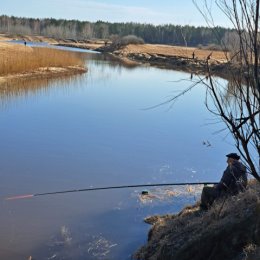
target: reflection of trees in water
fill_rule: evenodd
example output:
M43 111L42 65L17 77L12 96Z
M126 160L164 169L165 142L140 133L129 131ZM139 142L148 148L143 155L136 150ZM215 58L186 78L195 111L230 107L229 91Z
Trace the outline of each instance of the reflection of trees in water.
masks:
M259 157L260 149L259 142L260 134L259 129L260 125L259 114L259 98L260 96L259 91L252 77L248 77L245 73L241 72L240 74L231 74L233 77L226 83L221 82L210 75L210 80L208 84L206 84L207 88L207 99L211 99L214 105L210 105L206 101L207 108L214 114L222 119L227 126L222 130L227 132L232 135L235 141L235 145L240 153L242 158L247 165L249 171L256 179L260 180L259 173Z
M218 88L216 92L217 94L218 92L218 97L221 102L223 109L229 110L229 111L236 114L236 119L240 116L241 111L239 109L244 109L242 108L246 105L245 102L245 93L247 93L248 102L253 105L254 95L252 89L247 87L245 80L242 81L240 78L231 78L228 80L220 83L220 81L214 79L215 84L218 84ZM236 109L238 109L239 110L237 112Z
M207 60L206 64L209 80L208 82L202 81L207 88L207 96L213 101L213 105L209 110L224 122L228 131L232 136L235 142L235 145L247 167L249 173L253 176L260 182L260 158L260 100L259 47L259 23L260 1L248 1L244 0L238 1L233 1L221 0L217 5L226 17L232 24L234 28L232 35L227 39L222 42L222 48L231 47L231 57L226 56L227 61L225 70L233 79L224 89L214 78L212 65ZM210 25L214 25L213 14L211 8L200 8L197 4L196 6ZM221 87L227 92L220 91ZM207 7L206 0L203 7Z
M239 92L235 82L232 78L228 80L223 82L221 80L221 83L218 79L214 79L216 85L217 83L218 85L218 94L220 99L223 106L228 107L234 109L234 105L236 104L237 99L239 96Z
M122 68L130 69L134 69L140 65L138 64L130 61L129 63L127 59L122 59L119 57L109 54L91 53L89 54L87 54L87 58L91 59L91 62L95 65L105 64L108 68L116 70L118 72L122 70Z
M57 87L57 86L65 88L69 88L70 85L80 85L74 82L80 82L82 78L77 75L65 75L67 76L62 76L51 78L47 77L25 78L16 78L7 80L0 83L0 103L4 104L13 99L17 97L24 97L41 92L48 92L50 87Z
M88 53L86 58L88 62L88 71L87 75L88 81L93 82L100 82L107 83L110 78L111 80L111 76L118 76L122 75L123 72L127 70L131 70L140 69L140 65L135 63L128 62L110 54L90 53L91 54ZM146 67L141 67L144 68Z

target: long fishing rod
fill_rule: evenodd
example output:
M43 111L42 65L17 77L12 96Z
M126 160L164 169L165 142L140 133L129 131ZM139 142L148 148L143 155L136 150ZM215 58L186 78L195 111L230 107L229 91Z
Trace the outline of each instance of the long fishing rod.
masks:
M80 189L76 189L59 191L51 192L39 193L23 195L8 197L9 198L5 198L5 200L12 200L30 198L40 196L52 195L69 193L82 192L92 191L105 190L119 189L130 188L149 187L169 186L175 186L194 185L208 185L217 184L217 182L198 182L192 183L194 182L190 183L168 183L152 184L148 184L130 185L116 186L104 187L88 188Z

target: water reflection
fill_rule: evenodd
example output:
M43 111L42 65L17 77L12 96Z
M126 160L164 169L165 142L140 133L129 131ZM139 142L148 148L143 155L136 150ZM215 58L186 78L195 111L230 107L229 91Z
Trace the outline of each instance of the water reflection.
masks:
M104 81L108 80L111 76L111 72L113 72L113 74L121 75L126 68L129 71L134 70L140 68L141 65L127 60L121 59L117 57L110 54L93 54L91 53L86 55L86 60L87 60L91 63L90 67L94 67L98 72L100 76L98 80L99 80L103 79ZM91 78L91 73L96 73L93 71L94 70L88 72Z
M50 87L53 88L60 86L65 88L69 88L69 86L75 84L80 85L82 81L82 76L78 75L65 75L63 76L50 77L22 78L16 78L10 79L0 82L0 102L6 104L13 99L17 97L27 97L31 95L36 94L39 92L45 93L48 92Z
M256 120L259 110L259 93L253 82L251 82L243 75L238 75L227 82L221 82L217 79L213 79L213 87L209 86L208 96L212 96L213 104L207 106L218 115L222 115L218 117L226 122L226 127L221 130L226 132L227 135L232 135L236 141L236 147L244 147L240 152L245 164L250 165L254 164L254 170L249 170L249 172L258 172L259 164L259 134L258 136L260 120Z

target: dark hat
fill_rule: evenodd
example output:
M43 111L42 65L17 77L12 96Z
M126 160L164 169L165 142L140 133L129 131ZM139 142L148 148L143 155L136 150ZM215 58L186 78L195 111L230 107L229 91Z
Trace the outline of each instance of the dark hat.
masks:
M240 156L235 153L229 153L231 154L227 154L226 157L238 160L240 159Z

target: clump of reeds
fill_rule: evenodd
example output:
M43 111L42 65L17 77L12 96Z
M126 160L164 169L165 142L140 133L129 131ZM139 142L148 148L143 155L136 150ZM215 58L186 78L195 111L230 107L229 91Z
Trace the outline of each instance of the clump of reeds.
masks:
M49 48L35 48L20 46L16 46L14 45L3 48L0 48L1 59L0 60L0 76L9 75L7 74L24 73L34 71L40 68L57 67L62 67L77 66L84 67L84 62L77 53L55 49Z

